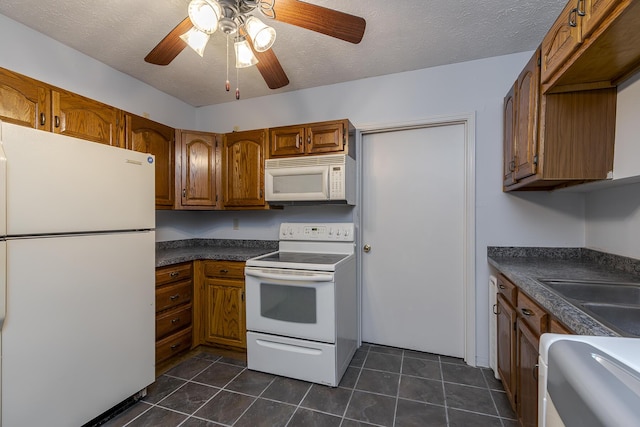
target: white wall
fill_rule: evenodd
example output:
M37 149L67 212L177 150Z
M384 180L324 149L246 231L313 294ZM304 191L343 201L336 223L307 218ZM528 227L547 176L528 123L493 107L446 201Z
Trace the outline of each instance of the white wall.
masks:
M148 114L150 119L178 128L194 129L196 119L195 108L183 102L62 44L0 14L0 67L5 68L30 77L138 115Z

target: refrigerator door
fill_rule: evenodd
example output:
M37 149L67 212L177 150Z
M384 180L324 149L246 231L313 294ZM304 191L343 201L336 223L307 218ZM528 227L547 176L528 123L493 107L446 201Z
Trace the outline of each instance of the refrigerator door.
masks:
M12 236L46 234L155 228L155 172L154 159L152 155L99 144L2 122L1 140L7 160L6 181L7 234Z
M155 380L155 332L154 253L155 237L153 231L15 239L7 239L7 314L2 332L2 426L42 426L59 427L80 426L149 385Z

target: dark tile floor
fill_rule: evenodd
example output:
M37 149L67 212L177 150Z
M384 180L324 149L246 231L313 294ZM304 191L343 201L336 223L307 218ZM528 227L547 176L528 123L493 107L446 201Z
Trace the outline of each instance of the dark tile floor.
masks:
M395 348L365 344L358 350L338 387L334 388L248 370L243 361L206 352L196 353L161 375L149 389L147 397L104 425L108 427L122 426L133 427L201 427L226 426L252 427L265 426L335 426L345 427L368 426L450 426L514 427L518 425L500 382L495 379L491 370L469 367L459 359Z

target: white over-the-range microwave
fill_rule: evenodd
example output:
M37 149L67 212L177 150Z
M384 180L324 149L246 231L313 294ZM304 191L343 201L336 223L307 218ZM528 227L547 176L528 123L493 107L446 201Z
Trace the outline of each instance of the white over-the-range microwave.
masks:
M356 168L354 159L345 154L333 154L270 159L265 161L265 197L266 201L276 204L280 203L284 204L296 202L328 202L355 205Z

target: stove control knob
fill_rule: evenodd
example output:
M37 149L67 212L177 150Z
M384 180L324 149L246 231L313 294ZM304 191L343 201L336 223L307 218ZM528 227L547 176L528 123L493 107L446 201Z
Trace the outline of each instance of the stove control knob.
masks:
M341 231L342 230L338 229L336 234L339 238L341 235Z
M349 231L350 230L346 229L345 228L344 235L345 238L349 236Z

